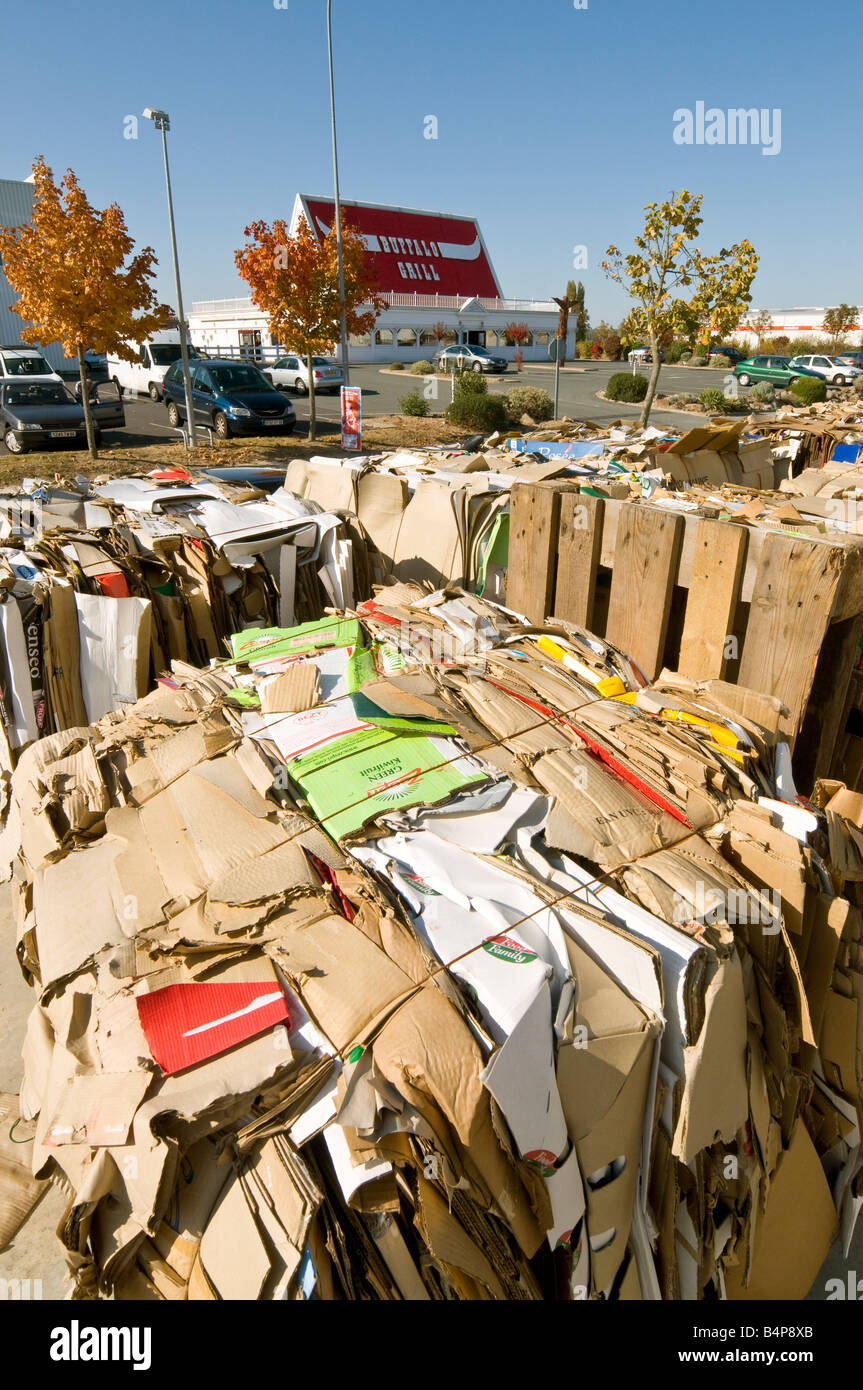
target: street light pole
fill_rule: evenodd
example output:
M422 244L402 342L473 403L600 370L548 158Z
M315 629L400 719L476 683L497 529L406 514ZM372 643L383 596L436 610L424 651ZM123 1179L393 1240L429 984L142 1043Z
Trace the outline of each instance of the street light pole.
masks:
M168 114L161 110L148 108L143 113L144 117L152 120L161 133L164 163L171 242L179 325L181 358L187 419L188 439L189 446L193 448L198 444L193 410L193 403L185 318L182 297L174 219L172 195L166 137L166 133L170 128L170 120Z
M334 87L331 16L331 0L327 0L327 29L333 158L334 174L334 200L337 243L339 294L341 321L341 356L343 380L345 386L349 386L349 370L342 243L341 208L340 204Z

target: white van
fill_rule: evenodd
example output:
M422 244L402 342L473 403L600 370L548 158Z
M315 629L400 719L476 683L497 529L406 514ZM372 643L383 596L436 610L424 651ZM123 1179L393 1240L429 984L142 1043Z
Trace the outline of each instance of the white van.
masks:
M122 394L149 394L154 401L162 400L161 384L168 369L181 356L179 331L168 329L157 332L141 345L130 341L129 346L137 355L135 361L129 362L114 354L108 354L108 372ZM200 354L188 343L188 353L190 360L198 359Z

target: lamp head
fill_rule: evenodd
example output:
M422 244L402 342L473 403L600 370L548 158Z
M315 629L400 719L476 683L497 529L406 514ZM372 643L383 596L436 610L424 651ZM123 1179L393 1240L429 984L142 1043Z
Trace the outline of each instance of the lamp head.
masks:
M144 119L149 119L153 121L157 129L170 130L170 119L167 112L157 108L147 108L142 112Z

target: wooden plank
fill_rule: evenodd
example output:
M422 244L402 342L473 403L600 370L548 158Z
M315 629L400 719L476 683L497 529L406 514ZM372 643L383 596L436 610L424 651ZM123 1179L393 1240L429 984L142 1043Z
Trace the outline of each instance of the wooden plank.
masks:
M601 548L604 512L604 500L585 494L563 493L560 500L559 539L557 570L553 612L555 616L591 629L593 618L596 577Z
M827 777L834 760L834 753L842 738L850 707L850 690L855 666L860 654L859 645L863 627L863 612L854 617L831 623L826 632L808 701L794 760L795 779L798 791L809 795L817 778Z
M632 656L648 678L653 680L661 667L669 617L672 592L676 579L683 525L681 516L638 504L620 504L606 638Z
M511 488L509 550L506 583L506 606L526 616L532 623L541 624L551 612L554 592L560 499L560 490L552 486L539 484L517 483Z
M763 542L738 679L740 684L780 698L789 708L792 747L801 727L821 647L830 619L842 575L845 553L840 547L822 545L767 531Z
M747 528L721 521L704 519L699 521L695 533L695 543L678 666L680 673L698 679L724 677L732 654L727 645L727 638L734 634L736 612L740 594L748 537Z

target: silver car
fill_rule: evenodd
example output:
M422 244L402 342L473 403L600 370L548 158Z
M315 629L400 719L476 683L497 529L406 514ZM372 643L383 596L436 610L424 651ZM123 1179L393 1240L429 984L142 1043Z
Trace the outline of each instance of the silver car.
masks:
M288 354L276 360L273 365L264 368L264 374L279 389L292 389L302 396L309 393L308 363L306 359L298 354ZM343 383L342 369L338 363L325 357L313 356L312 363L315 393L330 391L333 395L338 392Z
M842 386L863 374L859 368L849 364L837 356L823 354L819 355L800 355L791 359L791 367L804 367L831 385Z

